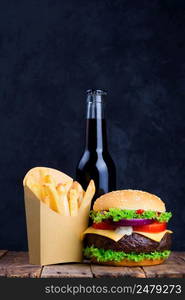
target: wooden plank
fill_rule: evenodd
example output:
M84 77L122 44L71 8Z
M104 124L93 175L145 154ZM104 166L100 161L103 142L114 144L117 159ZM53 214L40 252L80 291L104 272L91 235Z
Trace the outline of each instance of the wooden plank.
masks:
M171 254L171 255L167 261L160 265L153 266L143 267L143 269L147 278L152 278L156 277L161 278L159 277L178 278L184 278L185 276L185 261L181 258L181 254L175 252Z
M180 257L178 252L172 252L170 255L170 256L167 260L163 265L166 264L164 265L168 264L166 265L172 265L176 264L178 265L182 263L183 261L181 257Z
M185 261L185 252L179 252L181 251L177 252L179 251L173 251L170 257L177 257L175 258L180 259L178 260L182 262L182 260Z
M0 258L8 252L8 250L0 250Z
M43 278L71 278L92 278L93 276L89 264L80 264L76 263L78 264L69 264L55 265L45 266L42 271L41 276Z
M80 278L87 277L85 278L98 277L122 277L126 276L140 278L165 277L169 277L174 278L185 277L185 252L173 252L169 258L164 264L160 265L145 267L116 267L96 265L90 265L87 260L84 264L66 264L46 266L42 268L41 266L30 265L28 261L28 254L25 252L9 252L6 250L0 250L0 277L38 277L47 278L51 277L56 278Z
M145 278L145 274L141 267L118 267L98 265L93 265L92 263L91 268L92 272L94 277L98 278L103 277L124 277L126 276L140 278Z
M20 278L26 277L30 277L32 278L39 277L41 272L42 266L30 265L28 261L28 253L26 252L8 252L7 254L0 259L0 277L22 277Z

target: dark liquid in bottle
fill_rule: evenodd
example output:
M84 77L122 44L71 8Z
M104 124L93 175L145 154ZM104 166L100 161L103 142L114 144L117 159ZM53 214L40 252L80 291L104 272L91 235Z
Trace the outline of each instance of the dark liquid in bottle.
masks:
M80 182L84 189L86 189L91 179L93 179L95 183L96 188L96 192L93 200L106 193L116 189L116 172L114 163L108 151L107 147L106 128L106 124L105 119L86 119L87 124L86 133L86 147L81 159L77 167L76 174L77 181Z

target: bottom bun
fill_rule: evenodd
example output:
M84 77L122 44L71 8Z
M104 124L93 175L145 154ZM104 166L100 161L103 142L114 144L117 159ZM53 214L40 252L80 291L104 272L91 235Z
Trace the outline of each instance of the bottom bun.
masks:
M117 266L125 266L129 267L134 266L149 266L161 264L166 260L164 259L158 259L152 260L146 259L139 262L137 262L129 260L123 260L119 262L110 261L106 262L98 262L94 257L93 259L92 257L91 262L94 263L102 265Z

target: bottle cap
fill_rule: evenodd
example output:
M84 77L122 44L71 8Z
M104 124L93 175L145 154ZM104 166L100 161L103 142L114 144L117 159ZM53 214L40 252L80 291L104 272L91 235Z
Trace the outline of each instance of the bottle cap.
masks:
M107 93L105 91L101 90L100 90L91 89L87 90L87 102L96 103L102 103L102 96L105 96Z
M98 89L88 89L87 92L87 94L98 95L105 95L108 93L106 91Z

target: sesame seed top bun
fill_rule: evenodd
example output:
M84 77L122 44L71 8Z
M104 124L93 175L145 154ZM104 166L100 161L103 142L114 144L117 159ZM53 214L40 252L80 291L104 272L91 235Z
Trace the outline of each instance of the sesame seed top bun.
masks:
M158 197L153 194L146 192L138 190L134 190L128 189L130 190L121 190L115 191L105 194L100 197L94 202L93 209L95 211L109 210L110 208L114 208L136 210L141 209L146 210L150 210L160 212L164 212L166 211L164 202Z

